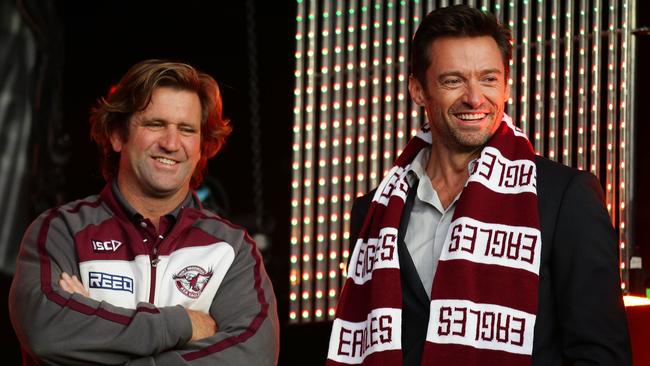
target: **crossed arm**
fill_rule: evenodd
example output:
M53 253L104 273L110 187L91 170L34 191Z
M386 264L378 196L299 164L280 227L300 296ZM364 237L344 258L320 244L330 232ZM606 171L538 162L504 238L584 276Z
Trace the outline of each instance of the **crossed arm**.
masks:
M11 320L22 346L24 357L38 363L74 365L104 364L153 365L213 365L217 364L270 365L276 363L278 351L278 321L274 294L258 253L250 242L239 242L235 260L224 278L207 314L190 311L179 305L159 307L144 302L137 304L136 309L128 309L88 298L78 279L79 271L72 237L56 211L50 211L37 219L29 228L22 243L9 299Z
M217 326L214 320L210 315L197 311L185 308L186 311L192 324L192 335L190 342L194 341L214 335L217 331ZM76 275L71 276L65 272L62 272L59 282L59 286L64 290L71 294L76 293L90 299L90 295Z

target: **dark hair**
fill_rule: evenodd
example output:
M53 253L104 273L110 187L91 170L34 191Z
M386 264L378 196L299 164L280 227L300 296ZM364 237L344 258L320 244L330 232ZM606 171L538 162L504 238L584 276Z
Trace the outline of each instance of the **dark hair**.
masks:
M198 95L201 105L201 157L191 179L191 187L195 188L200 184L208 159L214 156L223 146L227 137L231 132L230 122L222 117L222 101L218 85L212 77L197 70L188 64L157 60L145 60L133 66L122 78L116 87L112 88L108 95L99 99L96 105L91 111L91 138L97 143L101 153L102 174L107 181L116 176L119 163L119 154L113 151L110 139L113 133L117 131L124 142L128 139L128 122L134 113L144 110L150 103L153 91L159 87L167 87L194 92Z
M509 75L509 63L512 53L512 39L510 29L498 21L493 14L481 12L480 10L464 5L455 5L434 10L427 15L419 26L412 41L411 50L411 73L424 85L426 79L425 75L431 61L430 56L431 43L436 39L443 37L468 37L491 36L499 47L503 60L506 80Z

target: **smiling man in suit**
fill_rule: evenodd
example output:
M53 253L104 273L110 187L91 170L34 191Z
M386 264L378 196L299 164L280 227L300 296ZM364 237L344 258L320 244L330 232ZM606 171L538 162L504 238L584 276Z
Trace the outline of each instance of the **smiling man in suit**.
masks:
M503 111L509 96L508 76L512 48L510 31L490 15L464 5L433 10L423 21L412 40L409 90L412 100L426 111L427 122L410 142L376 190L355 200L351 217L352 254L331 335L327 365L361 364L366 365L630 365L631 355L619 278L616 237L603 203L602 191L595 176L561 165L536 155L526 136Z

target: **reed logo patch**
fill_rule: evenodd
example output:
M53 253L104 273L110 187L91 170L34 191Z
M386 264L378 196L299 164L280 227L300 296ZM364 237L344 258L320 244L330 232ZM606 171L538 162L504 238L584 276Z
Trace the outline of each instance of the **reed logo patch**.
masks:
M212 269L206 270L199 266L193 265L186 267L176 274L173 275L173 279L179 291L188 297L195 299L199 297L213 275Z
M89 288L93 288L110 290L125 291L132 293L134 292L134 282L132 278L126 276L122 276L108 273L98 272L92 272L92 271L88 273L89 279Z

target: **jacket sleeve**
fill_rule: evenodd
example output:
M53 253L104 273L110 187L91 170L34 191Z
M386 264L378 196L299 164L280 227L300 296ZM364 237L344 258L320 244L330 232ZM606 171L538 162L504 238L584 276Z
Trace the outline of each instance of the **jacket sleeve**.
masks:
M157 308L147 303L140 303L135 310L117 307L105 302L99 302L77 294L70 294L60 288L58 282L62 272L79 275L73 237L55 208L43 214L32 223L24 236L17 262L17 268L9 295L9 306L11 321L27 357L49 364L81 365L96 364L122 364L133 358L157 354L183 345L190 339L192 331L189 317L181 306Z
M563 354L566 359L571 360L571 365L631 365L631 355L627 324L621 293L617 241L609 216L603 204L603 193L598 181L592 174L582 172L574 177L567 187L564 193L555 230L553 264L556 292L556 304L562 329Z
M209 313L216 321L218 328L216 335L188 343L179 349L161 353L155 356L132 360L127 365L131 366L154 365L230 365L253 366L276 365L279 352L279 325L276 301L271 283L266 273L261 256L252 239L242 232L243 236L236 248L235 258L213 300Z

